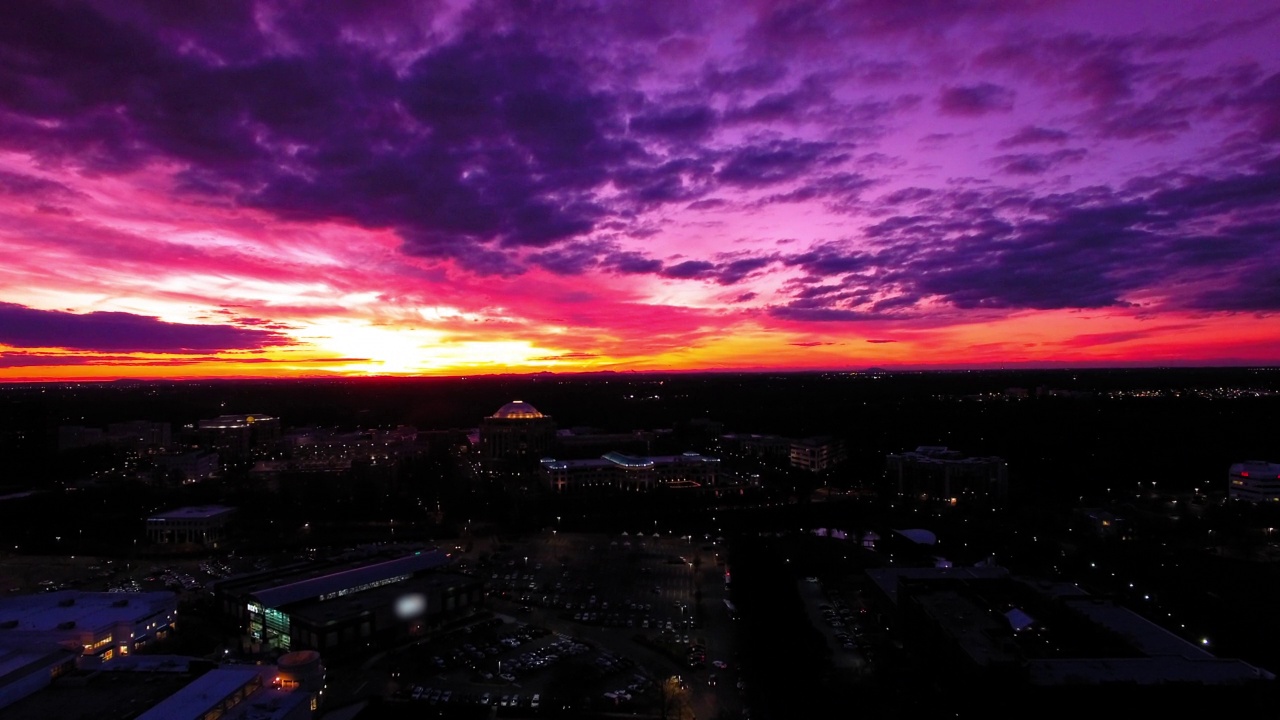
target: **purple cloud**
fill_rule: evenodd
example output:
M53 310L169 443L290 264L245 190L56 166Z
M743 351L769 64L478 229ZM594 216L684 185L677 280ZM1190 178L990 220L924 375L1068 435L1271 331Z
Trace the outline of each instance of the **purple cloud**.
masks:
M1063 144L1071 135L1063 130L1033 126L1025 126L1014 134L1000 141L997 145L1002 148L1007 148L1031 144L1052 143Z
M1043 174L1052 170L1063 164L1079 162L1087 155L1087 151L1083 149L1065 149L1049 153L1027 153L996 156L992 161L1002 172L1020 175L1034 175Z
M985 82L974 85L943 88L938 99L940 111L946 114L960 116L978 116L998 112L1007 112L1013 109L1016 94L1012 89Z
M711 132L718 120L717 112L704 105L682 105L669 108L663 108L630 118L629 127L634 132L658 136L665 139L687 142L703 138Z
M234 349L253 349L292 344L292 340L278 332L225 325L196 325L164 322L155 318L119 312L96 312L81 314L33 309L10 303L0 303L0 343L16 347L51 347L102 352L201 353Z

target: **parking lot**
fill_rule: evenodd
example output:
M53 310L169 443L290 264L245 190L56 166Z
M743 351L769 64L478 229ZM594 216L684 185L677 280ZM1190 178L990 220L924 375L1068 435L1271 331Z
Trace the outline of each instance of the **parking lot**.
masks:
M698 716L711 717L721 709L741 709L732 654L732 622L724 608L723 572L714 539L627 534L609 537L550 533L521 541L478 543L458 569L485 579L489 589L488 607L498 615L487 627L426 642L387 656L377 667L392 677L391 696L410 702L433 704L487 704L502 708L533 710L544 703L549 689L562 696L566 683L596 711L653 712L663 701L663 681L671 677Z

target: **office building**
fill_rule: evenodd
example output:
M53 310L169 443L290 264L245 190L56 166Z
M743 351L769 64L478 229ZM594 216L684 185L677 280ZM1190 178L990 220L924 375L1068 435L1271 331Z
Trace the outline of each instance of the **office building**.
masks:
M369 558L346 562L322 563L279 569L219 581L214 588L215 598L225 613L237 619L245 631L247 642L255 647L286 650L309 649L338 652L414 634L422 624L479 605L483 598L483 582L474 578L442 572L450 561L445 553L432 549L405 556Z
M720 436L720 446L725 452L733 455L783 463L790 463L793 441L788 438L772 434L728 433Z
M551 491L559 493L584 490L609 488L617 490L645 492L661 488L674 489L712 488L717 482L720 459L693 453L669 456L639 457L612 452L595 459L571 460L543 459L540 468L542 481Z
M1000 457L969 457L943 446L920 446L913 451L887 455L886 462L888 480L895 485L897 493L904 496L953 504L981 499L985 501L1001 501L1007 496L1007 463Z
M846 459L843 442L828 436L819 436L796 440L791 443L790 450L790 462L792 467L811 472L820 472L830 469Z
M241 415L225 415L199 421L196 430L197 442L204 448L213 448L228 457L245 457L255 450L269 450L279 442L281 437L281 423L278 417L261 414L243 414Z
M511 461L519 464L537 460L551 451L555 440L556 426L552 418L540 412L533 406L518 399L501 407L492 415L481 420L479 431L479 452L484 461Z
M1265 503L1280 502L1280 464L1261 461L1249 461L1233 464L1229 470L1228 495L1230 499L1246 501L1254 503Z
M226 539L228 525L235 512L234 508L223 506L213 505L184 507L162 512L147 518L146 531L148 540L154 544L197 545L215 548Z

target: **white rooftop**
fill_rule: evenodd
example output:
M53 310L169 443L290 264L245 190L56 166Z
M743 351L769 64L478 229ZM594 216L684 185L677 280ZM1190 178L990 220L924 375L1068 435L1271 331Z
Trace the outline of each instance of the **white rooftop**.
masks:
M232 507L217 505L208 505L204 506L190 506L177 508L150 516L148 520L186 520L211 518L235 511Z

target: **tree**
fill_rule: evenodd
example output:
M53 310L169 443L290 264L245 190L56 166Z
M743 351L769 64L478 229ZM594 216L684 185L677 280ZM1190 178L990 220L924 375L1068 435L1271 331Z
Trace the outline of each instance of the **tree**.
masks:
M693 720L694 714L689 698L687 686L679 676L671 676L659 682L660 706L660 715L663 720Z

